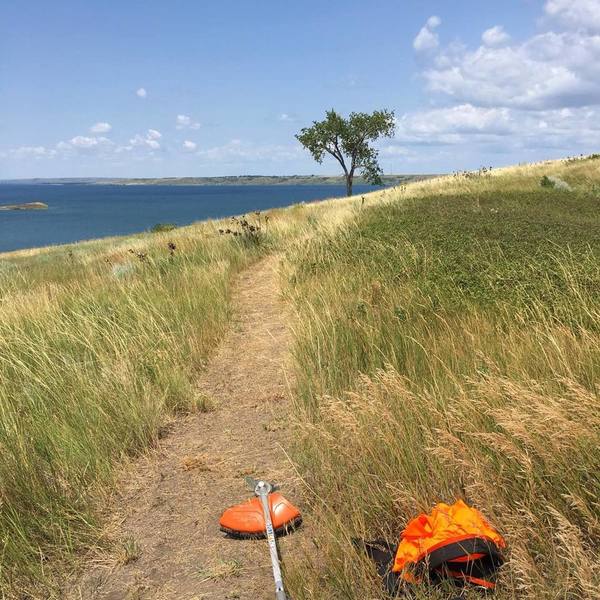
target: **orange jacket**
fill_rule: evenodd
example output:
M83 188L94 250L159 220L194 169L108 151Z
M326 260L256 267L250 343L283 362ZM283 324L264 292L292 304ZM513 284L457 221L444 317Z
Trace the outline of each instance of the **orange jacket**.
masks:
M450 505L442 503L436 505L429 515L422 514L410 521L402 533L400 543L397 549L392 571L398 574L407 581L418 581L415 571L422 561L432 570L469 581L489 588L494 585L482 577L471 576L477 569L477 562L492 557L492 566L501 561L498 553L500 548L506 548L506 542L479 511L466 505L461 499ZM487 573L493 569L486 568L483 572Z

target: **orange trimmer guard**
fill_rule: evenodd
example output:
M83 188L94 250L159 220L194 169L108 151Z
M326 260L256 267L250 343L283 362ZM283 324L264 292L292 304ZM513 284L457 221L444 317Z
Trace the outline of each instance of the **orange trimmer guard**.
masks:
M266 536L266 526L262 508L259 497L255 497L247 501L229 508L223 513L219 521L221 530L230 536L240 538L260 538ZM301 524L302 518L299 510L290 502L280 494L276 492L268 495L270 511L274 529L276 535L284 535L289 531L295 529Z

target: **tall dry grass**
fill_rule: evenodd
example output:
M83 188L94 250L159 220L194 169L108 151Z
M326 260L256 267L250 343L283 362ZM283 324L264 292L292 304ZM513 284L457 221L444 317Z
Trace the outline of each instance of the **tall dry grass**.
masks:
M104 486L110 484L113 465L153 443L168 413L204 408L193 384L194 376L228 324L231 275L259 256L234 243L212 237L189 237L173 234L176 250L172 256L163 239L148 240L140 257L126 250L113 250L107 242L99 258L89 254L90 248L77 249L77 257L68 252L55 252L52 261L8 262L14 266L2 281L0 331L0 587L3 597L43 597L43 589L52 587L44 577L74 550L98 543L98 530L93 513Z
M555 164L515 169L493 176L448 178L446 184L433 180L388 193L384 206L365 210L350 227L307 243L288 256L289 293L297 308L296 354L298 367L296 460L307 485L316 544L304 558L286 568L295 598L384 598L372 565L352 548L351 537L397 539L406 521L437 502L462 498L482 510L508 540L507 562L500 573L498 598L596 598L600 580L600 419L600 203L597 192L599 160ZM541 190L538 179L545 171L570 180L574 193ZM448 598L452 587L424 588L410 590L416 598Z

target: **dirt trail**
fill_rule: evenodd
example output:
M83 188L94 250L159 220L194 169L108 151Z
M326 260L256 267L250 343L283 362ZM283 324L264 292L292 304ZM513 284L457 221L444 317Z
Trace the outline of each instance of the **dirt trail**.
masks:
M215 411L192 415L176 423L156 452L135 464L114 508L119 521L119 537L136 541L128 551L134 555L139 547L139 557L125 565L97 566L87 573L68 597L98 600L157 600L260 599L273 597L273 584L266 541L241 541L225 538L218 528L218 519L223 509L252 495L244 487L243 476L253 474L282 483L287 494L297 500L293 474L281 444L286 435L285 413L288 409L288 363L290 355L290 339L278 286L278 259L269 257L241 274L234 286L234 314L232 327L199 380L199 389L217 405ZM296 553L303 534L299 531L279 541L283 556Z

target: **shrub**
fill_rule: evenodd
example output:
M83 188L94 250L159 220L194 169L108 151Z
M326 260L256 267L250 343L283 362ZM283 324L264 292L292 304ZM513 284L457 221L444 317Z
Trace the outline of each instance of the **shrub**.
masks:
M263 239L262 221L260 211L255 211L256 221L253 222L248 219L246 215L239 217L232 217L231 220L232 227L218 230L221 235L229 235L241 239L241 241L250 245L255 246L259 245Z
M553 184L554 189L561 191L572 191L572 187L565 181L555 176L550 176L549 179Z
M540 181L540 184L542 187L551 188L561 191L572 191L572 188L567 182L556 176L549 176L544 175Z
M172 223L157 223L149 230L153 233L155 233L168 232L173 230L176 229L176 225Z

